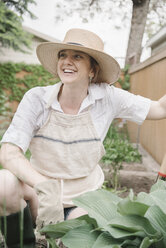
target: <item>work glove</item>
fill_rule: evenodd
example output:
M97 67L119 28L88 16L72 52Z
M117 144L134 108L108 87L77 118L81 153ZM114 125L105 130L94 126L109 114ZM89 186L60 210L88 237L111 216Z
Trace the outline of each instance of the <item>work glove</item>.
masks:
M61 183L60 180L52 179L39 183L38 184L34 186L34 188L38 196L38 215L36 221L36 230L39 235L39 231L43 226L51 224L55 224L64 220L63 208L62 201Z

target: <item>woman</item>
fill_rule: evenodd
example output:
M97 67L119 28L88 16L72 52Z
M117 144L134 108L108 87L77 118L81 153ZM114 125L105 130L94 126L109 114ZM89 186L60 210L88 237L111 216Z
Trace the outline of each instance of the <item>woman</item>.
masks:
M10 126L3 137L0 158L2 164L4 168L0 173L0 216L6 216L8 229L6 240L8 247L19 247L19 226L15 227L19 220L18 215L20 209L24 210L24 244L34 245L35 239L33 232L31 216L36 223L38 231L44 225L61 221L65 218L75 218L86 213L82 208L75 208L71 199L83 193L100 188L104 180L103 172L97 163L104 154L103 141L113 119L119 117L134 121L140 124L146 119L161 119L166 117L166 96L157 101L152 101L146 98L132 94L109 85L117 81L120 73L120 68L117 62L109 55L103 52L103 42L97 35L86 30L72 29L67 32L63 43L52 43L48 42L40 44L37 49L37 55L42 65L51 73L60 78L60 82L54 86L36 87L27 92L20 104ZM30 162L23 155L29 147L32 155Z

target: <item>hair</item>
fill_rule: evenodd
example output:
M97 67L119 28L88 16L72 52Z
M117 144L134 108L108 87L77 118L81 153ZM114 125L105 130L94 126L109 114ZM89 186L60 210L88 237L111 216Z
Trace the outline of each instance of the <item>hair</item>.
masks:
M100 69L98 62L92 57L90 55L90 61L91 67L94 73L94 77L92 79L91 83L98 83L98 76Z

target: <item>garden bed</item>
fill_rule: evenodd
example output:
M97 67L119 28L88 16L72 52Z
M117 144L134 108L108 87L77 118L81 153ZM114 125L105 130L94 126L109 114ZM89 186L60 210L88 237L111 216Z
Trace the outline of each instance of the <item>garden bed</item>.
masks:
M156 180L157 174L158 171L160 166L151 156L140 144L139 147L139 151L142 156L142 162L140 163L128 163L124 162L123 164L123 168L119 171L119 179L121 187L121 189L126 188L125 192L121 193L121 196L126 196L130 190L132 188L135 194L139 193L140 192L149 192L149 190ZM110 181L111 177L111 173L109 171L109 165L105 166L106 165L102 165L103 170L105 175L105 179L106 181Z

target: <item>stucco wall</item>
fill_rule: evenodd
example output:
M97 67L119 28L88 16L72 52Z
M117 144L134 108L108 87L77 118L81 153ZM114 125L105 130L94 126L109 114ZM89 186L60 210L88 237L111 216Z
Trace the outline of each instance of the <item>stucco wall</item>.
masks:
M0 63L8 62L12 62L16 63L23 62L29 64L40 64L37 58L36 53L36 48L39 43L43 42L43 39L37 38L39 37L34 37L32 41L32 48L31 50L25 49L29 52L28 53L24 53L17 51L12 50L14 49L5 48L1 48L0 53Z

